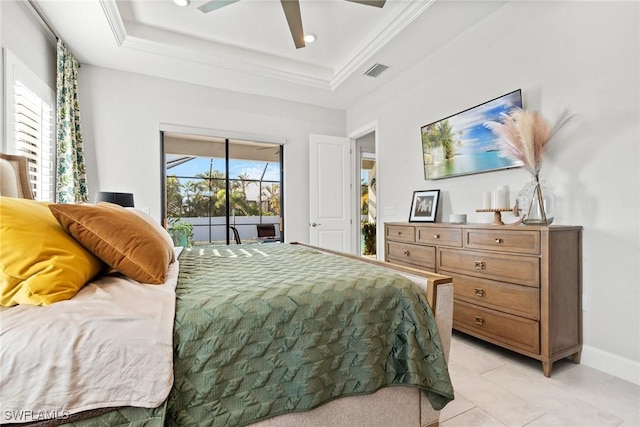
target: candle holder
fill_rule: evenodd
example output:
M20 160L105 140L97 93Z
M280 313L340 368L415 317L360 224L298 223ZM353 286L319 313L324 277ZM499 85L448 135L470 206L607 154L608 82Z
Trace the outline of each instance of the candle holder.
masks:
M502 226L506 224L502 220L501 212L513 212L514 216L519 216L521 211L520 210L517 201L513 208L506 208L484 209L476 209L476 212L494 212L494 217L493 221L490 225ZM507 224L508 225L517 225L523 222L524 218L524 214L519 220L513 223Z

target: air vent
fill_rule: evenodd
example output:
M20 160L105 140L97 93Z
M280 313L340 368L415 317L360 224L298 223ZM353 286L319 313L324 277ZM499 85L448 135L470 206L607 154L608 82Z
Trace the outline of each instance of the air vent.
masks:
M388 66L382 64L376 63L365 72L364 75L370 76L375 78L376 77L389 68Z

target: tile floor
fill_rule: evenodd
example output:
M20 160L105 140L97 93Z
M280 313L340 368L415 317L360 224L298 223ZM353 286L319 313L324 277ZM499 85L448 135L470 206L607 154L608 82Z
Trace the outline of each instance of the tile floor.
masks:
M565 359L555 363L550 378L544 377L540 362L483 342L454 330L449 367L455 391L456 398L441 411L440 422L442 427L510 426L545 427L563 427L640 426L640 386L586 366Z

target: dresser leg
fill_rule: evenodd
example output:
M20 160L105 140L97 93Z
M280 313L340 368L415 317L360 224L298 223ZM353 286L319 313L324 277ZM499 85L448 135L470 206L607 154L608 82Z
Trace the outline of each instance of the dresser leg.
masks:
M581 351L579 351L571 355L571 359L574 364L579 364L581 359Z
M543 371L545 377L550 377L551 372L553 363L552 361L542 361Z

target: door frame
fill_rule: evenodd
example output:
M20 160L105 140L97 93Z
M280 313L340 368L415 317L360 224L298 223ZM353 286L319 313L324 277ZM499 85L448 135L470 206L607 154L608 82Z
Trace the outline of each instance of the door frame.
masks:
M355 202L356 192L359 200L359 192L354 190L360 188L360 180L356 173L359 169L357 162L359 162L359 155L355 151L356 139L374 132L374 140L376 169L376 197L378 209L378 217L380 216L381 196L379 150L378 125L378 121L374 120L348 133L347 136L351 141L352 152L351 159L352 200L352 217L357 219L357 221L352 221L351 227L352 249L359 247L360 243L360 203ZM378 258L382 253L381 249L383 238L381 231L382 228L376 218L376 257Z

